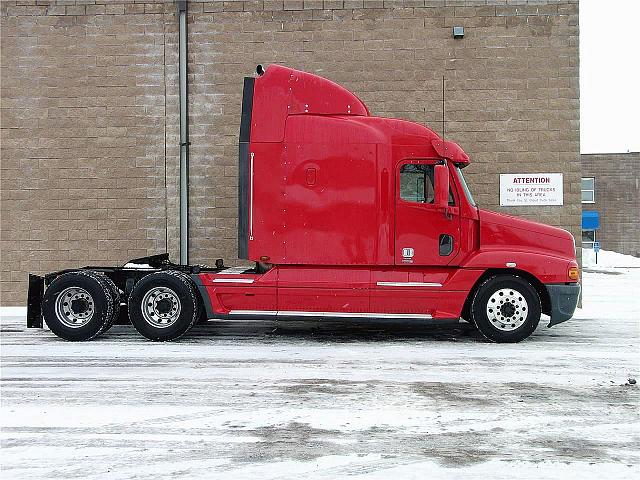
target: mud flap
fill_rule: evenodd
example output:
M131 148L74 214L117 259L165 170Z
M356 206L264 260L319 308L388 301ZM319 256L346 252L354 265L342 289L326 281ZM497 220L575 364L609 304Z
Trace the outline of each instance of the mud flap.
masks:
M29 280L27 304L27 328L42 328L43 324L42 309L41 310L44 287L44 278L37 275L29 274Z

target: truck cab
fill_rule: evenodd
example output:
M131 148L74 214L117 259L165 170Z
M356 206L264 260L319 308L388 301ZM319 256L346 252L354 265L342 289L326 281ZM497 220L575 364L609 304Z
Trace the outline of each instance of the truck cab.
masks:
M428 320L473 319L473 296L494 284L511 285L511 280L528 284L537 309L552 316L551 324L570 318L579 293L573 236L564 230L478 209L462 173L471 161L459 145L441 138L428 127L403 120L373 117L360 99L339 85L307 73L272 64L261 77L245 79L239 154L239 251L242 258L265 265L270 271L255 278L246 293L253 300L239 299L236 285L224 294L223 278L214 273L202 278L212 302L212 314L300 316L407 318ZM524 300L516 300L512 307L486 312L501 334L486 329L492 339L505 339L525 330L526 317ZM255 295L257 284L264 285L259 301Z
M275 64L244 80L238 162L238 257L255 265L251 267L192 268L160 261L146 266L151 270L139 273L102 272L113 284L114 296L125 297L130 320L143 335L155 340L169 340L186 333L200 308L206 318L258 317L391 319L426 322L469 321L493 342L518 342L534 332L543 313L550 316L549 327L572 317L581 290L573 235L562 229L480 209L474 201L462 171L471 163L469 157L458 144L445 140L428 127L404 120L375 117L355 94L324 78ZM55 324L57 316L64 320L65 309L55 307L49 315ZM73 291L76 309L86 306L78 291ZM184 303L191 306L188 321L180 318ZM56 295L54 275L46 292Z

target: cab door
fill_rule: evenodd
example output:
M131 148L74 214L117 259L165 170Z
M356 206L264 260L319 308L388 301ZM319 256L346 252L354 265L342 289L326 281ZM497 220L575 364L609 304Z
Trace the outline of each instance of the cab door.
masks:
M431 159L412 159L401 161L396 167L395 232L395 265L440 266L449 264L458 253L460 246L460 222L456 194L453 190L449 191L449 207L446 211L438 210L435 205L435 183L434 166L441 160Z

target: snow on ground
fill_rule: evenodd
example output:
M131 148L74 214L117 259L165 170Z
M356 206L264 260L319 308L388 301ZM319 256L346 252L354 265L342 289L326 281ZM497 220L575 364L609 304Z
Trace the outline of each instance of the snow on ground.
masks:
M573 320L549 329L542 322L531 339L516 345L489 344L466 327L358 326L349 323L225 324L218 322L199 327L178 343L159 344L145 341L129 327L119 326L93 342L66 343L46 331L25 329L24 310L1 309L1 474L3 479L72 478L103 479L171 478L234 479L413 479L476 479L637 478L640 461L639 387L627 381L639 377L640 301L640 268L626 268L633 260L617 257L605 273L587 272L584 276L584 306Z
M595 251L592 249L582 249L582 260L583 268L591 271L604 270L625 270L629 268L640 268L640 258L621 254L616 252L604 250L600 250L597 255L597 260Z

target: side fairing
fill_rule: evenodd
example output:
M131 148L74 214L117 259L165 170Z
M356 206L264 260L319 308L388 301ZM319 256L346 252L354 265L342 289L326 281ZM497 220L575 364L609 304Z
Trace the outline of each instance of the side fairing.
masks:
M317 265L279 265L263 274L231 268L224 271L199 274L197 282L201 290L209 318L222 315L252 314L285 315L295 312L300 315L318 315L371 316L382 315L411 318L455 319L460 316L469 290L482 274L482 270L470 269L391 267L336 267Z
M375 144L352 144L339 152L330 144L286 142L282 144L254 144L254 156L253 213L250 220L249 258L280 264L366 265L377 262L378 199L377 190L377 150Z

